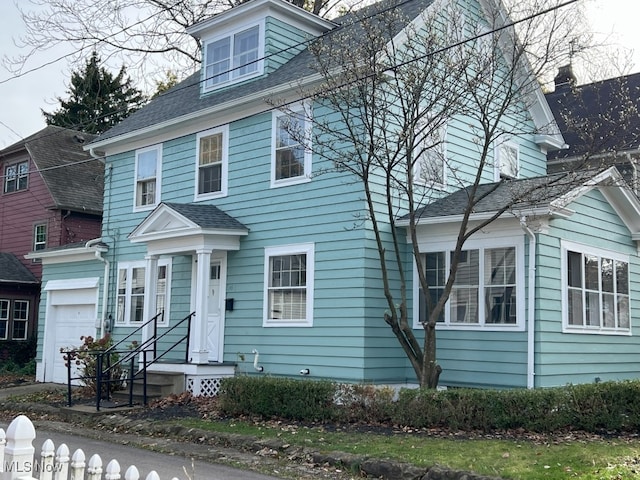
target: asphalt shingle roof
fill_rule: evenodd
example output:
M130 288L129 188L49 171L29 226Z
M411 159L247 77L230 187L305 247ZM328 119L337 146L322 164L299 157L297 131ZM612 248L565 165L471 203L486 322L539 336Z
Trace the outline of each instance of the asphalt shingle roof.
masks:
M640 73L629 75L573 87L569 84L557 87L555 91L545 96L569 148L549 153L548 159L557 159L577 157L587 154L596 154L619 151L640 149Z
M35 276L24 266L13 253L0 252L0 283L24 283L35 284L39 283Z
M315 62L309 49L305 48L297 55L272 73L231 87L214 91L201 96L200 84L201 76L199 71L195 73L142 108L131 115L95 140L99 142L168 121L229 102L240 102L243 97L265 91L265 99L271 89L287 84L293 84L304 77L316 73L312 66ZM395 6L406 19L413 19L435 0L385 0L364 8L355 13L348 14L333 21L339 26L321 37L324 41L335 32L343 32L346 28L354 40L358 38L358 33L362 27L355 17L369 16L378 11L385 11ZM398 24L398 33L403 24Z
M165 205L199 226L205 229L216 229L249 230L242 223L224 212L214 205L198 204L163 203Z
M525 209L542 208L549 205L552 201L573 190L594 176L596 171L583 171L530 178L504 181L479 185L474 197L477 201L473 208L472 213L477 214L498 212L503 209L523 210ZM466 187L416 210L416 218L436 218L463 215L468 207L471 194L471 187Z
M17 153L22 150L26 150L35 164L44 180L57 208L96 214L102 214L104 173L104 164L100 161L91 157L89 153L83 150L83 146L93 140L96 136L65 128L51 125L36 133L0 151L0 159L5 155Z

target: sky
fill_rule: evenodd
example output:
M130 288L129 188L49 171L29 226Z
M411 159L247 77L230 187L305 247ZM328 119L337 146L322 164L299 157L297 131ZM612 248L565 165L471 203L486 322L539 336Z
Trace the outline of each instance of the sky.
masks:
M51 61L51 64L17 77L0 65L0 150L44 128L45 124L41 111L53 112L58 106L57 97L66 98L67 82L72 68L64 60L54 61L66 53L65 49L57 48L43 52L39 52L28 66L27 70L39 67ZM640 72L640 29L637 22L640 12L640 0L582 0L585 4L593 30L605 36L611 41L634 51L632 72ZM17 55L22 52L15 46L15 41L25 30L14 0L0 0L0 56L9 55Z

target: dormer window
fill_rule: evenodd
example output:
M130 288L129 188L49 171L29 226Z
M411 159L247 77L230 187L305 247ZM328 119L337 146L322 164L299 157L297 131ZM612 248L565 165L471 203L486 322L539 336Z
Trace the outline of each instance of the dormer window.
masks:
M205 81L205 90L209 90L239 79L243 79L260 74L262 70L262 62L261 58L262 46L259 24L251 27L241 29L227 36L215 39L205 43L205 63L204 67Z

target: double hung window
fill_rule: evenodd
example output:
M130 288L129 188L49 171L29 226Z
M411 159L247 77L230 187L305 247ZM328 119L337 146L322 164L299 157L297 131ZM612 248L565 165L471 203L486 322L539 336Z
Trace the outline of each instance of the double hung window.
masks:
M261 54L262 48L259 24L232 34L206 43L205 48L205 89L209 90L237 79L247 78L261 73L262 67Z
M629 280L629 264L627 258L618 254L605 252L566 242L563 245L563 295L564 331L569 332L592 333L630 333Z
M197 187L196 200L216 197L226 195L227 189L228 127L223 127L203 132L197 135Z
M135 178L135 209L140 210L152 208L158 204L160 199L161 171L161 162L162 148L158 145L136 151Z
M7 165L4 174L4 194L26 189L28 185L28 161Z
M270 247L265 250L265 273L264 326L312 326L313 305L314 249L313 243L283 247Z
M0 339L6 340L10 339L15 340L26 340L28 335L29 304L29 300L22 300L0 299Z
M495 180L497 181L501 179L514 179L518 177L520 168L519 161L519 146L513 141L505 141L496 148L495 157Z
M414 169L414 182L425 185L441 187L445 186L446 182L445 171L446 173L446 126L443 125L434 127L430 126L430 122L419 122L418 127L416 147Z
M304 110L284 114L280 112L274 112L273 121L273 138L271 183L272 187L308 181L311 173L311 152L308 144L310 136L309 123L305 118Z
M522 325L518 311L518 299L522 298L521 288L518 282L521 268L518 261L516 246L505 246L494 248L486 247L461 251L453 286L449 298L437 321L440 325L500 329ZM453 258L453 251L445 251L426 252L422 257L427 283L429 287L428 292L433 306L441 298ZM417 285L418 299L417 310L419 323L427 322L429 318L429 308L421 285Z

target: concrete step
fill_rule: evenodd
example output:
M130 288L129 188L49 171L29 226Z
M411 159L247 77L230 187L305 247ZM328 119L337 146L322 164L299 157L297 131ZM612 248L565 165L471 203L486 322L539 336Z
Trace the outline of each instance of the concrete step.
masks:
M149 401L167 396L173 393L182 393L184 390L184 374L180 373L147 372L147 401ZM134 403L144 403L144 384L141 374L133 381L133 397ZM119 391L113 393L112 397L114 401L123 402L129 402L129 389L128 387L123 390Z

